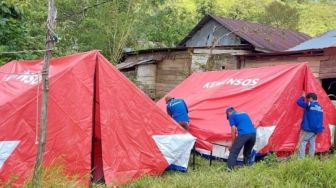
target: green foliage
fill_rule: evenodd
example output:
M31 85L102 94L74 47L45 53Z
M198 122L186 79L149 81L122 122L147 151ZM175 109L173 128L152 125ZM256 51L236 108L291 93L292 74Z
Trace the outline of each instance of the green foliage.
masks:
M111 62L115 63L119 60L122 50L126 47L134 50L159 47L172 47L179 43L191 30L202 17L207 14L212 14L273 25L272 26L300 31L315 36L332 29L336 28L336 1L329 0L210 0L56 0L58 12L56 32L60 39L54 50L53 55L58 56L95 49L99 49ZM47 8L47 1L35 0L2 0L0 4L0 52L44 49L45 45L45 40ZM6 54L0 53L0 64L15 59L34 59L43 57L43 53L26 53Z
M197 16L198 18L202 18L204 16L208 14L216 15L218 9L215 8L219 5L218 4L217 1L200 0L196 0L197 9L196 10Z
M274 164L278 163L277 157L276 154L272 153L274 154L270 154L266 156L263 162L268 165L276 165Z
M147 5L137 0L132 0L124 1L120 0L102 1L90 0L83 3L83 1L73 1L71 2L63 0L64 1L59 1L58 10L64 14L60 17L58 31L62 38L63 42L58 45L58 50L65 50L61 53L70 53L78 51L86 51L94 49L102 50L102 53L112 61L112 63L116 63L120 57L122 50L129 40L131 34L132 34L136 19L140 16L142 9ZM81 4L81 8L78 8L77 4Z
M304 4L300 4L298 7L300 11L300 18L299 31L315 36L319 35L325 32L336 28L336 6L335 1L333 4L311 3Z
M134 41L138 41L141 43L135 44L137 49L145 48L162 47L170 47L174 46L185 37L190 30L196 23L196 19L190 15L194 14L185 8L176 4L172 3L168 3L152 7L150 11L144 13L145 20L138 20L135 28L137 35L133 36ZM166 2L173 2L170 0Z
M28 17L24 13L20 7L10 2L2 1L0 4L0 52L8 52L24 50L32 44L33 44L31 40L30 33L30 26L23 21ZM32 53L22 53L18 54L8 53L0 53L0 65L4 63L13 59L36 58L36 54Z
M281 28L285 28L293 30L297 30L298 29L299 19L299 14L298 10L294 7L292 7L288 4L282 3L277 1L273 1L265 7L265 14L260 20L261 22Z
M219 15L233 18L273 25L276 27L299 31L314 36L321 34L329 30L336 28L336 5L336 1L332 0L260 0L224 0L220 1L213 1L217 4L212 11ZM182 0L188 2L197 4L198 0ZM205 2L210 2L210 0L202 0Z
M227 13L223 16L227 16L236 19L246 20L256 22L258 22L261 17L265 14L265 7L268 3L268 1L266 0L261 1L259 0L253 0L247 1L241 0L237 0L229 6Z

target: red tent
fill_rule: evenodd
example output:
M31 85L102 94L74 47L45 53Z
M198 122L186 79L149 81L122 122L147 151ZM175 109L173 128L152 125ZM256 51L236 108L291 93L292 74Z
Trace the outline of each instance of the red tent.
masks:
M178 160L188 161L194 138L187 133L162 111L132 83L109 63L97 50L64 57L53 59L50 66L50 83L47 130L47 138L44 165L49 165L57 161L64 165L66 173L80 175L88 184L92 170L95 181L104 177L106 183L116 185L124 184L144 174L160 174L170 165L177 164L186 168L186 164L182 164ZM13 176L17 178L14 185L19 185L31 175L37 153L36 135L39 119L37 109L40 109L40 74L33 74L41 71L42 61L13 61L0 68L0 177L1 181L7 181ZM173 145L166 140L176 140L177 136L181 143ZM176 147L180 147L179 151L174 153Z
M303 110L296 105L296 101L303 91L317 93L318 99L324 110L324 123L325 131L317 137L317 151L321 152L326 151L331 147L331 136L329 128L333 128L336 123L336 110L323 89L306 64L292 64L269 67L236 70L205 72L199 72L193 74L174 89L166 95L185 99L188 106L191 119L191 126L190 130L192 134L200 139L219 144L214 146L213 155L226 158L228 154L228 150L220 145L227 145L231 137L230 132L230 127L226 118L225 109L229 106L233 106L239 111L245 111L250 115L257 129L257 142L254 149L260 153L264 153L269 151L284 152L293 152L298 141L301 119L302 121ZM162 98L158 103L161 109L165 110L164 100ZM209 153L200 149L201 152Z

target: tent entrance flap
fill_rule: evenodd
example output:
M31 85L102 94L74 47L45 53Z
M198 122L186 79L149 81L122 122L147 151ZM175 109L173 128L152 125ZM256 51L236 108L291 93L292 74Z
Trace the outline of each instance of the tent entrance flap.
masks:
M92 145L92 154L91 152L92 157L91 159L92 163L92 167L91 171L92 175L92 182L105 182L104 177L103 165L102 154L102 149L101 128L100 117L99 88L99 84L98 69L96 65L95 69L94 82L94 93L93 114L93 124Z

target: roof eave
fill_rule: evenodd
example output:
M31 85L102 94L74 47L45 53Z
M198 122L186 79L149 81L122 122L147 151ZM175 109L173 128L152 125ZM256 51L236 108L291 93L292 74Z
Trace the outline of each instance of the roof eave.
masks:
M276 56L292 55L309 54L320 54L325 52L323 51L330 48L326 48L324 49L309 49L305 50L291 51L273 52L267 53L263 53L257 54L259 53L249 54L237 55L237 56L254 57L259 57Z

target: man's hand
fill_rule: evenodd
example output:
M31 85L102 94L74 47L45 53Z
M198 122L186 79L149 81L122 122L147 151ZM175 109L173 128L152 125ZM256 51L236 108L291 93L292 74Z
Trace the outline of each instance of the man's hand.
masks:
M305 96L305 92L303 90L302 95L304 98Z
M228 148L228 149L231 153L231 149L232 145L229 145Z

